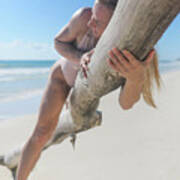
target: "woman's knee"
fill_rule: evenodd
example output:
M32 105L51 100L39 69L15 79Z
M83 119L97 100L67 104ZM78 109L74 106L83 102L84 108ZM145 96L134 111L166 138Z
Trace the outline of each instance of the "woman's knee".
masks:
M55 88L59 88L64 89L65 92L68 93L70 89L70 88L65 79L62 71L60 62L58 60L51 68L49 78L50 78L51 86L53 86Z
M50 70L50 78L53 79L59 79L64 80L62 71L61 67L61 63L60 65L59 61L55 62L57 63L54 63Z

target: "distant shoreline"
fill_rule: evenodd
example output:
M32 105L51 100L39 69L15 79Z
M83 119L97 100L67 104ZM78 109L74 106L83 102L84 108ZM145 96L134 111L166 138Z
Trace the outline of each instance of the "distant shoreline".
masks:
M0 59L0 61L56 61L59 59Z

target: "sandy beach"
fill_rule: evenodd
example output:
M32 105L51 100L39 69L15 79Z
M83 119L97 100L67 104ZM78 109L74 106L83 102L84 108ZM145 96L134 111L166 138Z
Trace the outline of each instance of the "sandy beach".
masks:
M162 75L162 79L164 83L160 93L155 92L155 98L158 109L154 109L146 105L142 99L130 110L123 111L118 104L118 99L119 89L101 99L100 109L103 113L103 121L101 126L78 135L75 152L68 139L61 144L53 146L42 153L40 158L28 180L79 180L108 180L112 179L125 180L180 180L180 174L180 120L179 110L180 104L179 100L180 98L180 71L175 72L169 72ZM0 122L0 156L23 143L30 136L37 121L36 114ZM10 172L4 167L0 166L0 180L12 180Z

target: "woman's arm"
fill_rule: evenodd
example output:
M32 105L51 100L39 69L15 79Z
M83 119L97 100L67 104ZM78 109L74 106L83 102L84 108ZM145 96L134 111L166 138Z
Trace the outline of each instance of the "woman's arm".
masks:
M134 104L139 101L141 93L142 93L143 87L143 82L135 83L128 81L126 81L126 82L122 89L121 90L119 97L119 103L124 110L127 110L133 107Z
M120 73L125 79L126 77L126 82L122 89L120 93L119 100L120 106L124 109L128 109L132 108L135 103L139 100L143 89L143 85L145 80L145 71L146 69L150 64L152 60L155 53L155 51L154 50L150 52L147 58L143 63L138 60L128 51L127 50L121 51L116 48L113 48L109 53L110 58L108 58L108 62L111 67L116 71Z

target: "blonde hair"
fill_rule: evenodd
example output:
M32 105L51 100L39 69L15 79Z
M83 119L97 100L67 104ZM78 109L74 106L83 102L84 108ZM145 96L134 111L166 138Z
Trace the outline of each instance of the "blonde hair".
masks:
M143 87L143 92L142 90L143 97L146 103L151 106L155 108L157 108L157 105L156 107L153 97L154 82L155 83L158 89L159 90L160 90L162 81L160 76L158 62L158 57L157 52L156 52L152 61L148 68L146 69L145 76L146 79L144 84Z

